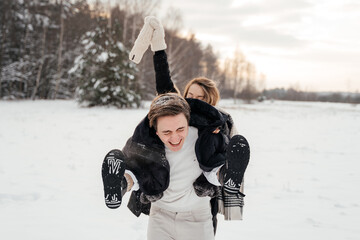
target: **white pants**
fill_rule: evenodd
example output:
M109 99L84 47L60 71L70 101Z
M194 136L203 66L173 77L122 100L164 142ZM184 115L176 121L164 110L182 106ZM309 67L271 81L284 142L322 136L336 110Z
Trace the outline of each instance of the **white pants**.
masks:
M151 206L149 217L148 227L147 234L148 240L214 240L214 235L210 205L208 208L185 212L173 212L169 211L153 206Z

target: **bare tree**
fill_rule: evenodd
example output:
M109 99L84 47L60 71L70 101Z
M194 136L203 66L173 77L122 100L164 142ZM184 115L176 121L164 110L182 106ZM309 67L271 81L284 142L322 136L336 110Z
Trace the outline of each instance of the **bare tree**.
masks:
M157 8L160 6L161 0L117 0L118 4L111 8L111 15L115 14L115 18L111 16L113 22L116 18L118 22L122 24L122 29L121 38L120 38L123 44L128 47L132 46L140 30L144 23L144 17L149 15L153 15Z
M124 15L123 18L123 29L122 42L126 42L128 29L128 24L130 12L129 11L130 7L129 9L129 0L122 0L125 11L122 11Z
M234 56L231 66L232 64L231 71L231 75L233 79L234 84L233 89L234 91L233 96L234 102L236 102L237 96L239 91L242 86L244 79L245 66L244 65L246 64L245 57L242 52L238 49L237 49L234 54Z
M107 13L108 15L108 26L107 26L109 33L108 33L110 38L111 34L112 23L111 18L112 20L111 13L112 13L111 8L111 2L112 1L108 0L108 4L107 8L108 6L107 10L108 9Z
M266 87L266 75L262 73L260 73L258 84L258 89L261 93Z
M169 8L165 17L162 22L167 31L167 42L169 55L173 55L172 52L175 48L173 45L174 37L176 37L179 33L180 29L182 29L183 25L183 20L181 12L177 9L173 8Z
M202 75L206 76L206 77L215 80L213 81L217 81L217 79L219 76L219 68L218 57L214 54L212 46L209 43L203 51L203 55L201 63L202 63Z
M163 25L166 30L166 38L168 58L169 66L171 70L172 79L181 91L185 85L187 81L196 76L201 70L200 66L197 66L200 62L202 55L198 50L199 46L195 38L195 34L190 32L188 34L186 37L180 37L180 31L183 26L183 20L181 12L177 9L173 8L169 8L165 16L162 21Z
M37 73L36 81L31 98L33 100L35 100L36 95L39 87L40 83L41 74L45 59L45 48L46 40L47 24L45 23L43 23L43 31L41 51L41 55L38 72Z
M255 66L251 63L248 62L246 65L245 72L246 70L246 79L245 84L241 92L242 98L245 99L249 104L256 96L256 71Z
M198 77L202 72L201 60L203 56L202 48L200 42L197 41L194 34L190 34L187 38L183 38L175 36L168 36L173 39L171 47L172 50L169 49L168 60L169 58L169 67L170 67L173 80L181 91L184 88L188 81L195 77Z
M58 54L58 58L56 78L56 83L54 97L52 98L56 99L57 94L59 87L61 77L62 73L62 54L63 46L64 28L64 11L63 0L61 0L60 5L60 32L59 41Z
M127 12L127 18L133 16L132 21L131 34L130 38L130 42L134 42L138 33L144 22L143 20L145 16L151 15L154 11L157 7L158 8L161 2L160 0L135 0L129 1L125 0L124 8L125 6L126 8L127 9L123 9ZM128 26L127 27L129 19L126 19L126 22L124 20L124 30L127 30Z

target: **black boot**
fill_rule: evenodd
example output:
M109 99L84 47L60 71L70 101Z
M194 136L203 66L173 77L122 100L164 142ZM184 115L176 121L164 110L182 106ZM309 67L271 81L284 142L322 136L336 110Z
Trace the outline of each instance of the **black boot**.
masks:
M127 188L127 182L124 177L125 167L125 158L123 153L119 150L114 149L116 150L112 150L106 155L102 165L102 176L104 188L104 192L105 202L106 206L112 209L118 208L121 205L122 197L126 192Z
M243 136L239 135L234 135L227 146L225 157L226 161L225 165L221 168L220 173L220 180L226 192L232 194L239 194L240 187L245 171L249 162L250 154L250 150L249 145L247 141Z

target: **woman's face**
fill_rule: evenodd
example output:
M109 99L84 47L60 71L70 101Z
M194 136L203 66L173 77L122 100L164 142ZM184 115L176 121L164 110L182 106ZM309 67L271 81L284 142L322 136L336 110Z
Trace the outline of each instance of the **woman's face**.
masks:
M186 98L192 98L202 100L204 101L205 97L205 93L201 87L197 84L193 83L195 84L192 84L189 88L188 92L186 96Z

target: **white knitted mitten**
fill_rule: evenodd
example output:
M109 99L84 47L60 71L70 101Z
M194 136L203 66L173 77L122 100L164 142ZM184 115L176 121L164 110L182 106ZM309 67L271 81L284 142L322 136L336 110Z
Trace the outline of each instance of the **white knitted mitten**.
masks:
M163 26L160 21L160 20L153 16L149 18L149 23L153 28L154 30L151 41L151 49L153 52L161 50L165 50L167 47L166 43L165 42L165 32Z
M150 44L154 30L152 26L150 26L149 21L153 18L149 17L145 17L144 22L145 22L139 34L129 55L129 59L137 64L142 60L143 55L148 48Z

